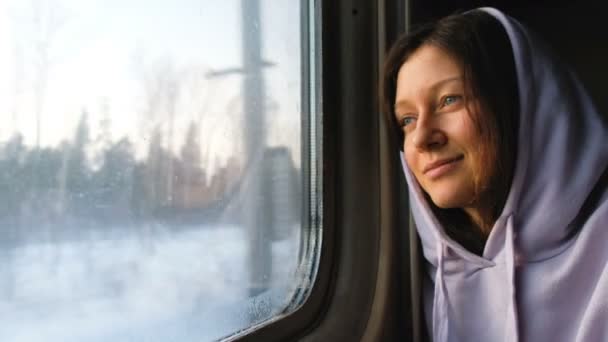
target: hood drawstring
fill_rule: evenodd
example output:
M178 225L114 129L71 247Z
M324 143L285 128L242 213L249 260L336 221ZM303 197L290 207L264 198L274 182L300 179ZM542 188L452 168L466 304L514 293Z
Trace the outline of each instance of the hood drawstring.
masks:
M433 320L433 342L449 342L449 324L450 324L448 300L444 277L444 260L447 253L447 246L442 243L442 238L436 237L437 265L435 280L433 310L432 314ZM519 342L517 310L516 291L516 259L514 235L513 217L511 214L507 219L505 239L505 262L507 281L509 289L508 294L507 312L505 331L505 342Z
M437 245L436 247L438 260L437 261L438 264L436 272L435 282L433 310L433 342L447 342L448 340L449 323L448 306L445 286L443 274L444 272L444 255L446 247L442 244L441 239L437 236Z
M510 215L507 220L505 242L506 248L505 253L506 265L509 288L509 299L507 311L507 319L505 339L506 342L515 342L519 341L517 310L516 289L516 264L515 241L513 222L513 215Z

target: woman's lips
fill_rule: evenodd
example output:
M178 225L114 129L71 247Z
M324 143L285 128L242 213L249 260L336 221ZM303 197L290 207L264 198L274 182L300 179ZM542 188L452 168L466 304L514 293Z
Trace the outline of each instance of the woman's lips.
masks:
M463 159L463 156L457 156L459 157L443 159L429 164L424 168L423 172L429 179L433 180L437 179L442 176L453 170L457 167L459 162Z

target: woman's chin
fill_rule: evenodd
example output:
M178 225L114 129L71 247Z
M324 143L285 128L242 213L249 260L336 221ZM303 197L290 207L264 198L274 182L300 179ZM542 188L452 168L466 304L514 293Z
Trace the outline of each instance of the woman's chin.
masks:
M436 195L431 194L430 197L434 204L436 206L442 209L463 208L467 206L471 201L471 197L466 196L462 196L462 194L458 194L461 196L457 196L448 194L434 194Z

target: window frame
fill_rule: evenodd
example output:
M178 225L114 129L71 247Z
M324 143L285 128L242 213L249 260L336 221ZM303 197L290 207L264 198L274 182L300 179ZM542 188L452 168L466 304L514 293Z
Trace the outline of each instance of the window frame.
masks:
M316 27L310 28L307 20L303 20L303 36L313 28L316 37L315 46L319 60L315 74L321 85L321 92L316 110L321 115L322 145L322 234L318 272L309 296L300 308L285 317L248 329L228 339L242 341L348 341L408 340L412 338L412 321L409 252L410 235L408 231L408 213L398 209L408 204L405 192L399 190L404 184L397 149L388 138L388 131L379 112L377 97L377 87L382 61L388 46L405 28L409 19L406 14L410 1L324 0L311 0L314 4L314 13L308 12L307 1L301 1L304 15L315 15ZM310 84L309 46L305 37L303 47L303 84ZM308 113L314 104L306 108L310 94L303 88L303 113ZM305 119L302 134L309 134ZM305 178L305 191L309 185ZM303 222L311 223L306 217Z

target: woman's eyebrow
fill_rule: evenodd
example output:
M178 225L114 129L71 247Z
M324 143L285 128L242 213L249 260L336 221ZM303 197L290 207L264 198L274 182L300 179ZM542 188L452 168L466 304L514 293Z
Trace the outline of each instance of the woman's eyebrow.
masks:
M430 89L436 89L441 87L448 83L454 82L457 81L462 81L463 79L463 77L459 75L460 76L456 76L448 78L445 79L437 82L430 87Z
M450 77L439 81L435 83L431 86L430 85L429 90L434 91L437 89L442 87L449 83L450 83L463 80L463 76L457 75L459 76ZM395 102L395 103L394 107L396 111L398 108L412 106L411 102L407 99L402 99L400 100Z
M403 99L398 101L394 104L395 114L398 109L404 107L413 107L413 105L407 99Z

